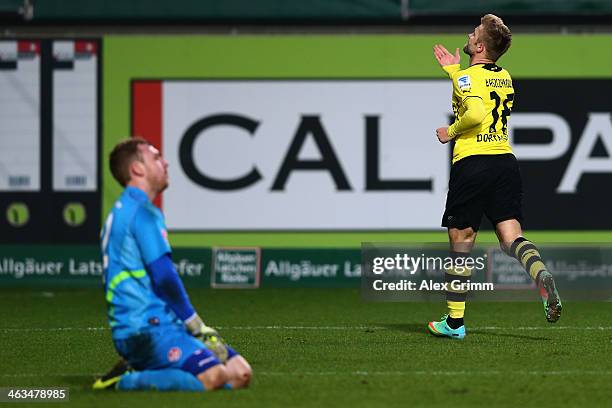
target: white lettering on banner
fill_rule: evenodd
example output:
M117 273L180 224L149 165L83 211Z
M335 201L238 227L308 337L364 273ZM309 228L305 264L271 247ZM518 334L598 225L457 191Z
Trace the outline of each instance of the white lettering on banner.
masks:
M184 276L188 276L192 277L201 276L204 268L203 264L197 263L193 263L186 259L180 259L179 261L174 263L175 268L176 268L179 275Z
M570 147L571 141L571 132L569 126L564 118L554 113L522 113L518 112L512 114L511 120L509 126L509 135L514 153L521 160L554 160L564 155ZM514 144L514 131L517 129L547 129L551 131L552 137L552 142L545 144Z
M446 81L367 80L163 81L163 149L170 162L171 183L164 195L163 203L168 227L173 230L255 230L429 229L439 228L447 190L449 161L448 147L439 145L433 130L441 124L448 123L451 112L448 104L450 89Z
M570 160L559 185L556 190L557 193L576 193L578 184L582 176L586 173L612 173L612 122L610 113L588 113L588 120L575 148L571 155ZM512 117L512 123L509 127L511 140L513 140L515 129L547 129L551 131L552 141L546 144L513 144L513 151L519 160L554 160L560 158L570 150L571 140L571 130L565 119L558 115L551 113L514 113ZM591 157L591 153L600 139L608 152L608 157Z
M583 174L588 173L612 173L612 125L610 113L590 113L587 123L565 173L557 190L558 193L575 193L577 190L577 186ZM598 140L602 141L608 153L608 157L591 157L591 154Z
M283 277L287 277L292 281L297 281L306 278L334 278L337 276L339 269L339 265L335 264L315 264L308 260L303 260L298 263L293 263L286 260L281 260L277 261L271 260L268 264L265 270L265 276Z
M68 271L70 275L95 276L101 276L103 272L102 263L94 261L77 261L71 258L70 257L68 264Z
M361 275L361 264L353 264L349 261L345 261L344 264L344 276L347 277L360 277Z
M27 276L40 275L59 275L61 272L64 265L62 262L48 261L38 261L33 258L27 258L24 260L16 260L12 258L2 258L0 261L0 275L13 275L17 280Z

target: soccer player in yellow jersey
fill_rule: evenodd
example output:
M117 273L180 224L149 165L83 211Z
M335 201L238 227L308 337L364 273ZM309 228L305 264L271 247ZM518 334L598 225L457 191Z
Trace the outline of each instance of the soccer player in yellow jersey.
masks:
M438 62L451 79L453 88L452 103L455 119L451 126L438 128L435 133L442 144L454 141L449 188L442 225L448 229L452 257L456 260L456 265L463 265L474 244L483 214L487 216L495 228L502 250L518 260L538 285L544 306L546 319L550 322L556 322L560 317L562 306L552 275L548 272L535 245L523 237L521 225L522 215L522 182L518 164L508 141L508 124L515 97L512 80L508 72L495 63L511 46L511 32L499 17L488 14L481 18L481 24L470 34L463 50L470 58L470 67L461 70L459 48L453 55L441 45L434 45L434 55ZM451 289L460 285L450 285L446 292L448 312L440 321L430 322L428 326L430 332L435 335L461 339L465 337L464 314L467 291ZM467 282L472 271L464 267L446 270L445 282Z

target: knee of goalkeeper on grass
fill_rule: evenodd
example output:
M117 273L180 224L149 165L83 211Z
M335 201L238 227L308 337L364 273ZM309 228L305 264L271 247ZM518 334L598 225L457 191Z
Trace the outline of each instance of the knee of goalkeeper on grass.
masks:
M119 353L135 371L123 373L117 381L116 388L120 390L141 390L146 389L196 391L243 388L249 385L252 372L248 362L232 348L226 344L215 329L206 326L193 307L171 259L170 254L166 253L146 267L153 291L179 319L170 325L163 325L154 318L148 318L151 327L143 329L143 333L123 339L115 339L115 345Z

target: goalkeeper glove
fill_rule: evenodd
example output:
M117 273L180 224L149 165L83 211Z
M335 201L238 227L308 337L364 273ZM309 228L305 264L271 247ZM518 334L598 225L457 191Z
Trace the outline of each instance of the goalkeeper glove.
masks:
M228 352L224 341L219 334L216 329L206 326L200 317L196 313L192 318L188 319L185 323L190 333L195 337L202 341L211 352L223 363L227 362Z
M228 352L225 341L220 336L216 329L203 325L201 329L201 333L197 336L216 357L223 363L227 362L228 356Z

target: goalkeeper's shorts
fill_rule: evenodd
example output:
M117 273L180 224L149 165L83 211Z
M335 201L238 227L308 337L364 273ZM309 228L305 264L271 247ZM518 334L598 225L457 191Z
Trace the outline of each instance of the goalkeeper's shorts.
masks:
M162 326L150 329L125 339L114 339L115 347L118 353L129 362L130 366L139 371L146 370L153 370L173 368L189 372L196 376L221 363L217 357L199 340L192 336L183 328L179 326ZM228 346L228 360L238 354Z

